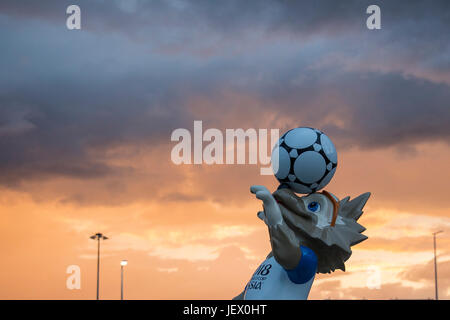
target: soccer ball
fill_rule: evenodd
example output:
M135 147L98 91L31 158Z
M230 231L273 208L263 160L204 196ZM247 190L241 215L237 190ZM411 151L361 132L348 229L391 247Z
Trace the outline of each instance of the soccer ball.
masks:
M305 194L313 193L325 187L331 180L336 171L337 163L337 153L334 145L327 135L317 129L306 127L298 127L290 130L283 134L276 144L272 152L272 168L276 177L281 184L286 184L295 192Z

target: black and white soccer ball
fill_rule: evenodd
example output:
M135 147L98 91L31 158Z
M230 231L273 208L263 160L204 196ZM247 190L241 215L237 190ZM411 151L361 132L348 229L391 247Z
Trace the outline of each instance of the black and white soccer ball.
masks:
M334 145L328 136L317 129L306 127L298 127L288 131L280 137L272 152L272 168L276 177L281 184L285 184L297 193L307 194L315 192L325 187L331 180L335 173L337 165L337 153Z

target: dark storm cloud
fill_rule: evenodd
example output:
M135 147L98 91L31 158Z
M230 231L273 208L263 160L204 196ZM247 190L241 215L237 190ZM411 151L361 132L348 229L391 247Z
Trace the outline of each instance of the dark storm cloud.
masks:
M0 65L4 72L0 80L0 160L1 182L9 185L32 178L41 178L54 175L63 175L83 178L96 177L111 174L115 171L100 161L96 161L95 153L116 145L145 142L152 143L165 136L172 126L179 127L185 114L177 102L180 98L175 88L183 84L183 76L176 80L170 66L166 64L159 66L160 61L146 64L146 70L142 71L130 62L127 55L108 53L115 49L115 43L107 43L101 48L87 38L64 39L64 32L33 28L30 37L16 37L4 29L0 31L5 47L12 49L3 51ZM136 53L130 52L130 57L138 58ZM76 39L84 44L81 49ZM179 70L183 70L183 66L179 64ZM14 24L19 30L21 25ZM41 39L36 42L33 37Z
M432 141L448 141L450 136L449 92L450 76L450 47L448 39L450 28L450 3L446 1L379 1L382 11L382 30L370 31L365 28L365 9L373 1L211 1L207 0L111 1L0 1L0 37L2 41L0 87L0 183L11 185L33 178L61 176L95 179L129 169L107 166L103 156L110 147L132 144L168 143L173 128L192 126L192 121L203 116L194 113L186 106L190 98L205 97L218 103L223 91L259 98L261 111L278 113L279 118L290 116L292 126L297 118L321 127L339 144L375 148ZM65 8L74 2L82 7L82 31L65 30ZM205 117L219 119L234 109L211 104ZM228 128L248 125L236 114L236 122L220 124ZM344 119L344 126L339 126L328 118Z
M288 116L287 124L294 127L298 118L302 124L312 124L324 130L343 147L356 146L364 149L397 146L401 147L423 142L450 141L450 86L442 83L437 84L430 81L414 77L406 77L398 73L361 72L344 72L331 68L322 71L328 74L320 78L320 71L303 74L304 78L309 80L305 83L296 83L295 72L289 77L277 80L284 86L262 85L259 95L261 100L266 101L268 108L276 106L279 117ZM341 119L343 124L338 125L330 119Z

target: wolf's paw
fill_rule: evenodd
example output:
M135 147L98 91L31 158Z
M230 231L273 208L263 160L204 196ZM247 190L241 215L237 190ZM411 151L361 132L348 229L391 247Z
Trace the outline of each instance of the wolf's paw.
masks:
M278 204L275 199L270 192L265 186L255 185L250 187L251 193L255 194L256 198L257 198L263 201L264 212L259 212L258 215L267 225L272 226L279 224L281 224L282 220L282 215Z

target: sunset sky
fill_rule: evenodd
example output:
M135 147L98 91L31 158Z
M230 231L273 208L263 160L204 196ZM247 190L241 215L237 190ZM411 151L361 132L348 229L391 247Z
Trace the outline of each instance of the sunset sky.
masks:
M194 120L201 120L205 129L250 128L280 129L280 134L293 127L306 126L322 129L335 143L339 158L336 174L326 189L340 198L355 197L369 190L372 194L359 221L366 228L369 239L354 247L345 271L317 275L309 299L434 299L433 231L444 230L437 238L440 299L450 299L450 1L379 1L382 29L368 30L366 8L375 1L175 0L0 1L0 250L0 299L96 299L96 243L88 237L100 231L111 239L102 242L100 298L120 299L120 259L130 261L125 270L125 299L230 299L241 292L253 272L271 250L266 226L256 216L262 205L249 191L250 185L261 184L274 191L279 184L273 176L260 176L260 165L175 165L171 160L171 133L179 127L193 131ZM81 7L81 30L66 29L66 7L73 3ZM81 289L68 290L66 267L77 264L81 270ZM380 289L371 289L366 285L373 269L380 271Z

